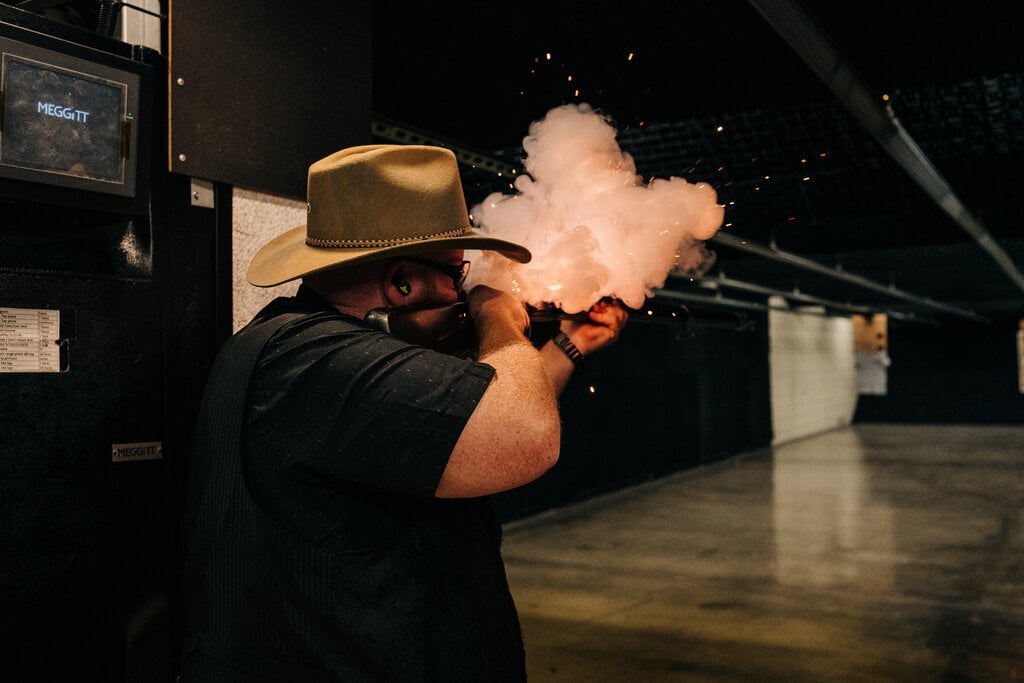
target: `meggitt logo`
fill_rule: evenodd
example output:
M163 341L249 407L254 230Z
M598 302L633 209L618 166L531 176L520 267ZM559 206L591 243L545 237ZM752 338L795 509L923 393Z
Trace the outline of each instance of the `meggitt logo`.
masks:
M90 112L70 108L57 105L51 103L37 102L37 113L43 113L49 116L86 123L89 116Z
M149 442L145 443L112 444L112 461L117 462L144 460L157 460L162 459L162 442Z

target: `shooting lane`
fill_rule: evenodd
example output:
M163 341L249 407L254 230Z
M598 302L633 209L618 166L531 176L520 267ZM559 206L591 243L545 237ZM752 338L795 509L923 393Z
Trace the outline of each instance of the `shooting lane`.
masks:
M375 23L376 44L404 44L408 54L438 53L414 64L375 58L375 133L384 140L441 141L460 152L470 203L514 188L526 145L516 146L530 124L561 103L589 103L615 119L618 142L645 181L673 177L712 184L726 208L723 227L709 242L718 262L701 277L670 277L654 300L751 316L753 332L634 325L569 386L563 400L565 443L561 462L539 481L504 496L506 566L521 615L531 681L761 681L1020 680L1024 665L1022 542L1024 395L1018 388L1019 325L1024 312L1021 170L1021 52L1012 50L1022 15L1007 5L925 7L918 3L751 0L710 3L651 2L618 13L575 7L571 17L537 3L517 3L515 12L464 7L458 19L430 9L404 11L403 21ZM859 391L854 316L884 327L889 366L884 393ZM479 59L427 45L421 35L442 27L469 40ZM443 76L445 56L459 67L451 83ZM457 101L468 82L467 106L436 104Z

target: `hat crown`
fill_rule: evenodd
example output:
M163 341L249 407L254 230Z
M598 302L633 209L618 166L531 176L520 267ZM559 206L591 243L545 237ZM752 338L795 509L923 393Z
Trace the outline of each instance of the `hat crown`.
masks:
M367 145L343 150L314 163L309 170L307 194L308 208L306 244L316 247L377 248L466 234L471 228L455 156L449 149L423 146Z
M419 253L426 249L475 249L496 251L522 264L531 260L530 251L521 245L477 232L471 227L455 154L448 149L428 146L371 145L344 149L310 165L307 189L307 223L275 237L259 249L248 266L247 279L251 284L262 287L273 286L320 271L366 261Z

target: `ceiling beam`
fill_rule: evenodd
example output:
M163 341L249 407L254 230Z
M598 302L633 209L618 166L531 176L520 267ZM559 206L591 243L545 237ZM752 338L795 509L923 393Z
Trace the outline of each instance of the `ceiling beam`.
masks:
M798 0L749 0L750 3L800 57L923 190L966 232L984 249L1020 290L1024 292L1024 277L1012 259L995 241L979 219L971 215L948 183L902 126L889 105L884 106L830 40Z
M372 122L372 134L382 139L399 144L431 145L448 148L454 153L460 162L474 168L481 168L500 176L514 177L521 172L518 168L453 142L418 131L404 125L375 116Z
M68 4L69 0L24 0L20 2L9 3L20 9L33 12L40 13L57 6L61 5Z
M829 311L843 311L849 313L864 315L869 317L875 313L883 312L891 317L912 322L935 324L931 319L924 319L911 312L902 312L883 306L872 306L838 302L807 294L795 289L788 291L726 277L721 270L717 276L694 278L686 278L682 276L674 276L678 279L692 279L697 286L717 291L723 288L737 290L767 297L775 296L784 299L788 302L804 306L820 306Z
M708 241L768 259L874 291L888 297L904 300L916 306L972 319L978 322L990 323L991 321L971 310L962 308L910 293L890 285L885 285L860 275L855 274L840 268L828 266L817 261L773 247L762 245L724 233L719 232Z
M701 295L669 289L655 289L653 293L655 300L667 300L701 304L743 310L764 312L769 310L770 305L725 297L718 293L711 295ZM822 313L813 313L817 315L825 315Z
M735 290L767 297L776 296L805 305L813 305L822 306L827 309L867 315L873 314L877 310L865 305L860 305L838 302L806 294L797 290L787 291L726 277L723 271L719 271L718 276L694 278L695 285L703 288L717 291L722 288Z

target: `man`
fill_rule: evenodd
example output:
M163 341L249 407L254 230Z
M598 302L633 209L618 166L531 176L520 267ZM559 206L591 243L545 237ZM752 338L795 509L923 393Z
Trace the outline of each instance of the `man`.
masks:
M598 304L587 323L563 322L559 338L537 350L523 333L530 322L523 305L507 294L481 285L468 292L467 303L477 334L476 359L459 358L407 343L363 322L370 310L447 304L457 301L468 268L463 249L492 249L523 263L531 257L523 247L472 231L453 153L437 147L383 145L348 148L312 165L308 178L308 223L278 237L258 251L247 276L256 287L303 279L296 297L276 299L223 347L211 374L196 434L186 513L184 681L520 680L526 678L521 637L500 554L500 528L485 497L533 481L557 462L561 427L556 398L581 358L615 340L626 320L621 305Z

